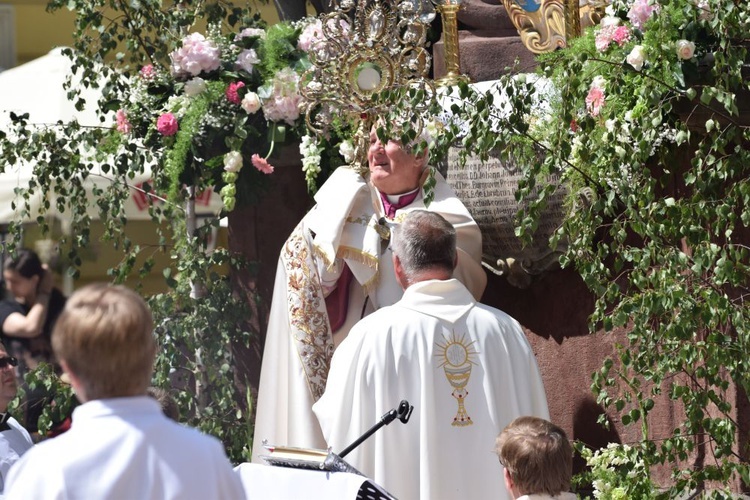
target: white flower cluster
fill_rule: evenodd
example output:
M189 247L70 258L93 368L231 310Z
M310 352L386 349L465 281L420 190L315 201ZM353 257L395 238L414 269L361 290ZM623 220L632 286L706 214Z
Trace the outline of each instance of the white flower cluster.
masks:
M633 458L632 448L625 444L611 443L605 448L592 453L591 450L585 449L583 455L593 475L594 498L619 499L624 500L628 498L628 492L622 481L626 479L631 480L637 477L644 477L648 476L645 464L641 458ZM617 470L621 468L628 469L624 476Z
M314 138L308 135L302 137L299 148L302 159L302 169L303 169L308 187L312 188L316 178L321 169L320 165L321 161L321 155L323 148Z
M351 164L354 160L355 149L353 143L349 140L344 140L339 146L339 153L344 159L347 164Z

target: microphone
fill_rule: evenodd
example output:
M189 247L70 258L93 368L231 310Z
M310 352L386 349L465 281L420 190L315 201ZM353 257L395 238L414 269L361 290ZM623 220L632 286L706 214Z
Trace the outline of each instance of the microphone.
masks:
M407 400L402 400L397 409L392 409L383 415L378 423L372 427L350 445L337 455L342 458L343 458L383 426L388 425L392 422L397 419L406 424L409 420L414 408Z

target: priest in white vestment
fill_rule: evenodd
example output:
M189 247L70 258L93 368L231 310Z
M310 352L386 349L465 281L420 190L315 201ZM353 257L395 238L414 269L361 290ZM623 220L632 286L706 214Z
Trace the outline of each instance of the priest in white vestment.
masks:
M99 284L84 287L71 296L55 326L52 337L53 350L81 403L74 411L70 430L31 449L11 468L5 492L7 499L73 499L204 500L208 499L243 500L245 495L239 476L234 472L218 440L172 421L164 415L158 402L147 394L157 348L150 311L143 300L133 292L121 286Z
M486 275L481 266L481 232L467 210L439 173L427 166L427 153L416 157L394 142L382 143L372 129L368 153L369 175L364 177L352 169L342 167L336 170L315 196L316 206L305 216L284 245L279 259L266 339L259 388L252 460L257 462L264 451L262 444L264 440L273 445L324 448L325 442L311 407L324 391L333 350L359 319L382 307L393 304L401 298L403 291L394 278L389 243L390 228L412 210L425 209L442 214L456 229L458 237L458 264L454 275L470 289L475 298L480 298L486 284ZM431 172L435 176L434 197L428 208L425 204L423 186Z
M511 420L524 414L548 418L546 396L534 354L519 324L504 312L478 303L466 287L451 276L455 260L455 230L435 213L420 211L410 213L394 235L394 267L397 280L405 289L402 299L392 306L378 310L358 323L334 353L325 393L313 407L329 447L339 453L376 423L380 417L406 399L415 407L409 423L396 422L380 429L344 459L398 498L413 500L483 500L508 498L501 468L493 451L494 439Z

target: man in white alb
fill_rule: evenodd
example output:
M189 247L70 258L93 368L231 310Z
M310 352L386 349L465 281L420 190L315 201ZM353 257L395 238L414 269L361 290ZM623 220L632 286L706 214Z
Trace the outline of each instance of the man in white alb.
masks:
M382 415L405 399L415 406L408 424L396 422L376 432L346 457L352 465L398 498L414 500L483 500L508 498L492 449L495 438L506 425L520 415L548 416L545 392L533 352L518 322L499 310L477 303L465 286L451 276L456 260L456 230L440 215L425 211L412 211L396 229L392 244L395 276L405 290L401 301L372 313L356 325L334 353L325 393L313 407L329 446L338 453L375 424Z
M219 441L168 419L156 400L147 395L156 351L152 317L147 305L137 294L121 286L98 284L84 287L71 296L55 326L52 337L53 350L82 405L73 410L71 430L28 451L11 470L6 489L7 499L160 499L214 499L243 500L245 496L239 477L233 470Z
M373 311L399 301L403 291L393 277L388 229L413 209L426 209L442 214L456 229L458 236L458 264L454 275L465 284L476 298L480 298L486 284L486 275L481 266L481 232L468 211L442 177L427 165L428 153L415 156L393 141L381 142L372 128L368 153L369 176L364 177L352 169L343 167L336 170L315 196L317 204L303 219L282 248L278 266L262 365L254 436L253 461L263 454L262 441L267 440L270 444L322 448L325 442L311 407L324 391L332 352L357 321ZM431 172L435 177L434 200L425 207L423 185Z

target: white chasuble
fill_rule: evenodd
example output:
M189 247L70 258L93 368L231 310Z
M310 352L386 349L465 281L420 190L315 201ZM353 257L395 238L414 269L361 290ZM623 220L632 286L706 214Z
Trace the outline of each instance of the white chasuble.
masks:
M270 444L317 448L326 448L317 420L312 412L312 405L323 393L333 350L347 335L352 326L362 317L381 307L397 303L403 293L394 276L389 245L389 225L398 223L410 210L425 209L442 214L457 229L458 264L455 275L480 298L486 284L486 275L481 266L481 232L467 210L439 173L435 172L437 183L434 189L434 201L426 209L422 191L409 206L397 210L394 219L386 219L378 192L360 175L351 169L338 168L315 196L317 204L303 219L286 242L280 254L265 344L257 405L252 461L257 462L263 453L262 442L266 439ZM344 265L351 270L353 277L349 291L348 306L343 326L332 333L324 298L336 286Z
M478 303L457 279L445 281L433 280L411 285L398 303L375 312L356 325L334 353L325 393L313 407L327 442L337 454L378 422L380 417L406 399L415 407L410 420L407 424L396 421L380 429L344 459L398 498L410 500L483 500L508 498L503 479L503 470L493 450L496 436L516 417L526 415L549 418L544 387L533 352L519 324L504 312Z

